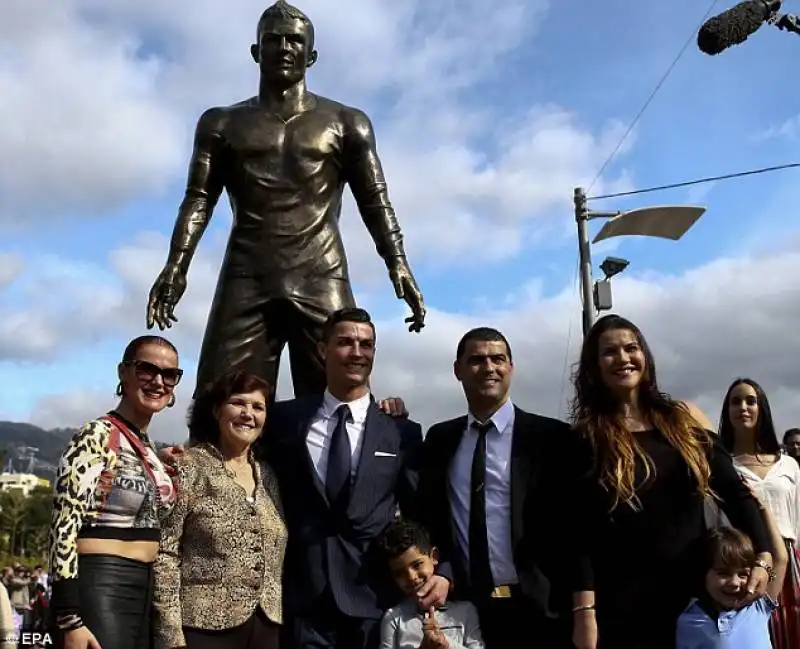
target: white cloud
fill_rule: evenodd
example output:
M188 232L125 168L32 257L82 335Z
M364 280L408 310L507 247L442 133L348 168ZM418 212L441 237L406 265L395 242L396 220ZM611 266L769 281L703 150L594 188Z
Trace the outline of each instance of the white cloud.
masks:
M754 139L760 141L774 139L781 139L796 140L800 135L800 116L795 116L785 120L779 124L771 126L761 132L756 134Z
M316 23L320 61L310 74L311 89L365 109L372 115L392 197L405 232L411 261L451 264L467 254L491 262L516 254L528 243L546 235L568 208L573 184L586 182L618 140L621 128L615 122L594 134L576 116L557 106L542 104L521 113L509 108L507 113L480 87L498 82L497 70L503 68L512 80L524 71L508 67L503 56L535 36L547 3L520 0L398 3L387 0L359 0L342 4L310 0L300 4ZM247 52L263 2L239 2L234 10L212 2L63 0L57 7L43 0L15 0L0 31L0 92L4 97L0 118L17 128L0 133L0 144L16 162L0 169L1 223L18 224L21 210L46 219L67 212L102 216L134 200L164 195L177 207L189 152L189 140L197 115L207 106L236 101L255 92L258 72ZM385 271L349 197L342 221L354 278L385 278ZM480 235L490 225L491 240ZM53 75L53 61L63 62Z
M743 375L757 379L768 391L780 429L800 424L800 379L791 350L796 347L796 324L800 319L800 294L795 280L800 270L800 252L782 247L756 255L719 259L675 275L637 274L634 270L614 280L616 310L640 325L654 350L662 386L678 398L697 399L713 421L717 418L723 393L733 378ZM567 382L581 340L578 294L567 288L555 295L543 295L538 281L534 277L524 290L485 299L472 315L457 315L432 308L428 325L420 336L408 333L402 323L403 308L378 323L378 354L373 385L378 394L403 396L414 416L427 425L463 411L463 397L451 371L457 341L468 328L485 324L501 329L511 340L516 366L514 393L516 402L523 407L554 416L564 416L571 391ZM76 424L95 413L108 398L97 399L76 394L47 396L32 410L32 419L54 425ZM205 320L198 316L208 306L209 292L201 289L186 298L182 313L192 314L170 334L180 346L186 367L191 371ZM181 387L179 405L155 423L153 429L158 438L174 440L184 436L182 417L194 384L191 375ZM279 396L290 396L289 376L285 361L282 367ZM116 258L146 259L130 250L115 254ZM134 286L141 280L135 276L127 280ZM212 277L210 268L198 271ZM74 334L62 331L64 338Z
M5 289L15 282L22 272L25 264L23 259L20 255L13 253L0 252L0 290Z

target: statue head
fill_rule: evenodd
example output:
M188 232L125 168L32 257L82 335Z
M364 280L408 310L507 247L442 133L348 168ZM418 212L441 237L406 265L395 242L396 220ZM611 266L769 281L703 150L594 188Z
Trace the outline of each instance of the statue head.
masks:
M314 28L312 22L302 11L282 0L278 0L264 11L259 20L257 31L257 42L251 46L251 54L254 60L259 66L262 78L266 78L277 84L290 86L304 79L306 69L312 66L317 61L317 53L314 49Z

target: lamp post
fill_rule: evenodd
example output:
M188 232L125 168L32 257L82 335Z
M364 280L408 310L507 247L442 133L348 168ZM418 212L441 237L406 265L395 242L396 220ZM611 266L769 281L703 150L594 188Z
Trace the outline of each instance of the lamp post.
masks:
M646 236L677 240L681 238L705 211L705 207L691 206L660 206L640 208L627 211L592 211L588 209L588 199L584 188L579 187L574 190L575 215L578 233L582 303L582 321L584 338L588 333L594 322L596 308L592 277L591 244L617 236ZM588 228L589 220L603 218L606 222L594 239L590 242ZM615 274L622 271L627 265L626 260L614 260L611 265L618 268ZM607 281L612 275L605 271Z

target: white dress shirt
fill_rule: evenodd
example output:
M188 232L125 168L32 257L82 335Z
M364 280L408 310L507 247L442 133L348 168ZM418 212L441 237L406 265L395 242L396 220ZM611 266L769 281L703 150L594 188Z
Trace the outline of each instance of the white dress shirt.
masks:
M345 403L335 398L326 388L322 403L312 419L306 439L308 451L314 466L321 480L325 484L332 436L338 421L337 409ZM347 421L346 425L351 451L351 477L356 476L367 413L372 397L369 392L362 397L346 404L350 407L351 416Z
M734 465L740 475L762 504L770 513L782 537L796 541L800 540L800 465L792 458L783 454L770 468L765 477L761 478L751 470L735 461Z
M511 457L513 430L515 415L513 403L509 400L489 419L494 426L486 434L486 472L485 485L486 519L490 563L495 586L517 584L518 578L513 559L511 532ZM476 420L470 412L467 418L467 424L450 468L449 481L449 497L455 523L457 544L468 569L469 563L469 525L471 494L471 467L479 433L471 427Z

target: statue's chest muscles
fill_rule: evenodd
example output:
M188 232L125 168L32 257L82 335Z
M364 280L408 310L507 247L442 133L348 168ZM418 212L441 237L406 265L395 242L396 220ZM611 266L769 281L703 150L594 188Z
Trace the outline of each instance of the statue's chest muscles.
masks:
M226 124L223 138L229 160L228 169L233 176L229 181L245 181L249 178L293 185L299 181L312 181L314 177L323 176L328 181L333 180L329 174L339 174L343 161L342 128L323 112L311 111L297 115L285 121L275 115L258 111L248 111L237 115Z

